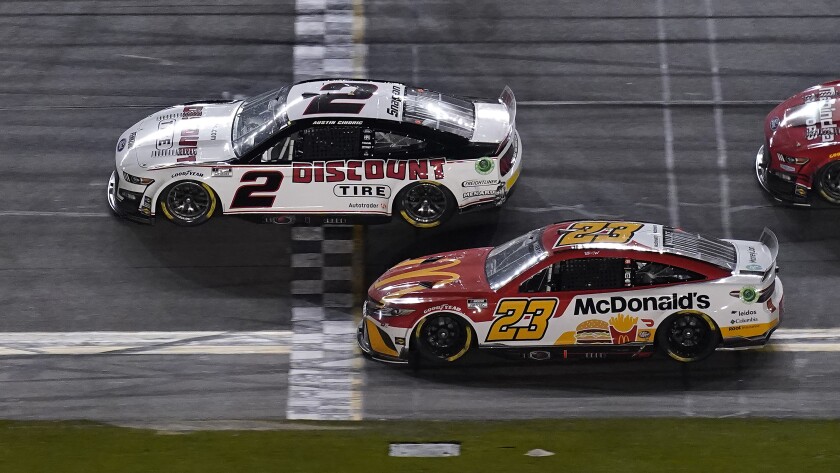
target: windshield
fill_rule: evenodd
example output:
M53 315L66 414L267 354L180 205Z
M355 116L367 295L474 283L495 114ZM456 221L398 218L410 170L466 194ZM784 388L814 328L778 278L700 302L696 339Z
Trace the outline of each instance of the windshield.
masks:
M289 122L286 112L286 99L290 87L286 86L281 88L269 91L245 100L240 108L234 121L232 139L235 153L239 156L243 156L262 144L279 131L287 126Z
M522 273L547 257L548 253L543 247L541 240L544 228L535 230L494 248L488 255L485 265L485 270L490 286L494 291L503 286Z

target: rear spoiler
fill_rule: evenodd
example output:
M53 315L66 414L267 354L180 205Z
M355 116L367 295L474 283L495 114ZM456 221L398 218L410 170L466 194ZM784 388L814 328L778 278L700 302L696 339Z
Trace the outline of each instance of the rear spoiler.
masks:
M778 240L776 236L769 228L765 227L760 237L759 241L767 247L771 253L772 259L775 263L777 257L779 248L779 244Z
M504 104L508 112L509 118L509 124L512 128L514 126L516 113L516 100L514 95L512 91L509 86L506 86L500 96L499 101Z

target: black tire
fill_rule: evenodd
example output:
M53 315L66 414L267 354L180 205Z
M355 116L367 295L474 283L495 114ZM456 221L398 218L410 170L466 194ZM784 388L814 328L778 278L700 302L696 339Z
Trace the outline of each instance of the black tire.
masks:
M432 315L422 320L414 330L414 342L418 353L423 359L436 363L451 363L463 358L475 343L475 334L472 328L458 316L446 313Z
M420 181L407 186L397 196L396 203L398 210L404 221L417 228L429 228L438 226L447 220L454 214L457 204L450 191L442 185L431 181Z
M180 226L195 226L206 222L215 214L219 205L215 192L206 183L193 181L178 181L165 189L160 195L159 204L161 211L167 219Z
M825 165L817 174L817 185L819 194L827 201L833 204L840 205L840 161L834 161Z
M658 347L671 358L681 362L694 362L702 360L712 354L719 344L720 336L719 329L711 318L706 314L695 311L684 311L671 316L662 323L657 331Z

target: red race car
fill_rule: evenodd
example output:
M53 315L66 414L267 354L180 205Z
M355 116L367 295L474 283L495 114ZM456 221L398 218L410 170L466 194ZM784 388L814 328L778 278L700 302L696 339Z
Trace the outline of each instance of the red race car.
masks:
M838 126L840 119L835 102L840 94L840 81L834 81L810 88L782 102L766 117L764 125L765 143L758 151L755 163L756 174L763 188L777 200L803 206L808 206L821 201L814 198L814 194L819 194L823 200L833 204L840 204L840 133Z
M358 334L359 345L367 356L383 361L400 362L423 359L447 363L462 358L472 347L539 360L554 358L605 358L611 355L646 358L658 348L676 360L686 362L701 360L719 347L763 346L779 324L783 308L783 287L776 275L777 240L773 233L766 229L759 241L718 240L657 224L613 221L569 221L534 230L497 247L462 250L402 261L377 279L370 288Z

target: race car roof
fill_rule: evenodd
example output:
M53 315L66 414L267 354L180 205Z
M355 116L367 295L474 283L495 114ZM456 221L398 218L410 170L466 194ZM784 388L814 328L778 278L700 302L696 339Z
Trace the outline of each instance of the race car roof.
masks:
M664 225L640 222L612 221L567 221L548 226L543 235L543 244L545 248L557 251L572 249L621 249L641 251L650 251L678 255L710 263L725 269L735 270L737 261L737 252L732 243L687 232Z
M351 79L331 79L302 82L291 87L287 96L286 113L289 119L293 121L308 118L328 118L347 121L357 118L377 119L412 123L471 139L475 128L475 105L470 101L423 89L408 87L401 83L371 81Z

